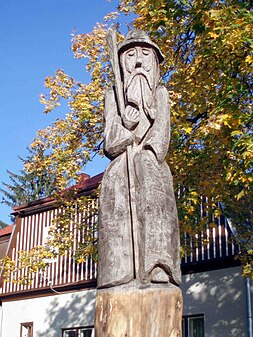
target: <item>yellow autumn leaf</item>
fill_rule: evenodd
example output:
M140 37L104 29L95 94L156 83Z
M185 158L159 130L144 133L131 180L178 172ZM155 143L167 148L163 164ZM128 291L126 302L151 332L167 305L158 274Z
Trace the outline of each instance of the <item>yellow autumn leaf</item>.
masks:
M214 32L209 32L208 35L209 36L212 38L216 40L219 36L220 35Z
M190 134L192 131L192 127L190 126L187 126L183 127L183 130L188 134Z
M252 55L248 55L245 59L245 61L249 64L253 64L253 56Z

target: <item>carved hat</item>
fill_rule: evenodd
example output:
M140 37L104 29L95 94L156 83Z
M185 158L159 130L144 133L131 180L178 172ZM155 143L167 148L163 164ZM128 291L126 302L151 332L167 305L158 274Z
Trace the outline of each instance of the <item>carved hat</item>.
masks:
M164 57L161 51L157 45L153 42L151 41L149 37L145 32L140 30L135 29L130 31L129 31L126 37L118 46L118 51L119 55L124 51L134 46L139 45L146 45L153 48L155 51L158 57L159 63L161 63L164 61Z

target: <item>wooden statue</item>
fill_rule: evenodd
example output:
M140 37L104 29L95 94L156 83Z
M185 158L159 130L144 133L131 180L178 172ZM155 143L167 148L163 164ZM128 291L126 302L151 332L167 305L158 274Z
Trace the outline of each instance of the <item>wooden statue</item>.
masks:
M143 301L148 300L146 311L151 310L154 297L160 300L156 313L163 322L168 312L159 306L170 300L169 306L177 306L173 310L181 315L181 294L178 288L181 279L180 266L178 219L171 172L164 158L168 152L170 137L170 117L169 94L165 87L159 85L159 65L163 60L163 56L157 45L142 31L134 30L129 32L125 40L115 49L115 31L110 31L109 42L112 64L115 76L115 86L105 94L105 154L112 160L104 173L99 201L99 246L98 285L97 309L96 328L98 337L142 336L155 337L180 336L181 322L170 322L170 334L163 334L161 326L153 336L147 329L147 334L130 333L128 327L119 332L115 327L108 329L119 321L116 311L113 318L106 320L106 329L102 331L102 320L99 324L98 313L101 320L101 309L105 314L105 309L114 303L124 303L121 309L127 321L132 317L131 308L136 301L136 311L140 310L139 305L143 308Z

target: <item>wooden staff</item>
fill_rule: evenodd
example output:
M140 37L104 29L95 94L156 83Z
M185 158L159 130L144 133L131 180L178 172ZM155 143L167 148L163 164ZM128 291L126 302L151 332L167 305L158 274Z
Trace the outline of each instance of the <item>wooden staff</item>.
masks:
M134 175L133 150L132 144L127 147L127 168L128 176L129 198L130 213L131 223L132 243L133 251L133 271L134 279L139 273L139 262L138 239L138 234L137 230L138 224L136 206L135 188ZM108 30L107 36L107 40L109 52L110 61L114 75L115 80L115 84L116 98L118 102L119 113L121 117L125 110L125 103L121 78L117 45L116 29L112 25Z

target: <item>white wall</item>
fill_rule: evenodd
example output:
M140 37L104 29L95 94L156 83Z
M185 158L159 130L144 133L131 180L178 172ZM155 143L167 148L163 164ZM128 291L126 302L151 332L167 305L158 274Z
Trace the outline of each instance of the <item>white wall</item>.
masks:
M61 328L84 326L94 325L95 297L95 290L89 290L87 291L82 291L62 294L60 295L56 294L52 296L46 296L37 298L8 302L3 302L2 307L2 333L1 337L20 337L20 323L29 322L33 322L34 331L33 336L36 337L61 337Z
M184 302L184 315L204 314L205 320L205 337L247 337L247 327L245 279L240 276L240 267L231 268L199 273L183 276L183 283L181 287L183 292ZM61 328L84 326L94 325L95 299L95 290L88 290L76 292L24 300L8 302L3 302L2 307L3 312L2 327L3 334L0 337L20 337L20 323L29 322L34 322L34 337L61 337Z
M192 274L184 276L181 288L183 293L184 301L184 315L204 314L205 322L205 337L247 337L246 293L245 280L240 274L241 268L239 267L235 267L233 268L222 269L211 271Z

